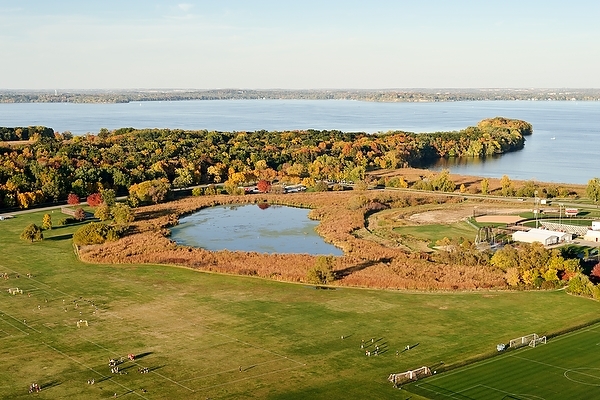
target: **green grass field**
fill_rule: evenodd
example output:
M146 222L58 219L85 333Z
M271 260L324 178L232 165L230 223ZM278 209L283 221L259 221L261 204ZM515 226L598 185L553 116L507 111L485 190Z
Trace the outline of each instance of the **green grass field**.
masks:
M403 235L408 235L421 240L429 241L433 247L439 239L440 240L446 237L450 239L457 239L461 237L471 240L474 240L477 234L477 230L467 222L462 221L451 224L429 224L414 226L406 226L394 228L394 232Z
M149 265L94 265L81 263L75 256L70 238L75 227L59 227L45 233L44 242L26 243L17 238L28 222L42 223L42 211L0 222L0 273L8 273L9 280L0 279L0 399L112 398L115 393L120 397L150 399L231 399L248 398L289 399L406 398L406 393L393 388L387 380L388 374L443 361L448 365L495 352L496 343L531 332L545 334L590 321L599 315L600 303L559 292L414 293L344 288L317 291L314 287L252 278L209 274L176 267ZM129 352L138 356L134 363L128 360L119 365L123 374L111 374L108 359L126 357ZM35 381L43 390L31 396L27 389ZM379 356L366 357L365 351L380 347ZM23 294L9 295L8 288L22 288ZM395 353L409 343L414 346L409 352ZM76 327L79 320L86 320L90 326ZM61 218L57 211L51 215L56 222ZM138 373L139 368L148 368L148 373ZM598 388L589 385L590 394ZM365 349L359 348L365 339Z
M507 352L497 357L444 374L437 375L406 385L404 389L436 400L453 399L491 400L496 399L521 399L525 400L540 399L550 400L557 399L581 399L598 398L597 392L600 385L600 364L598 356L600 349L600 325L593 326L552 339L545 344L540 344L534 348L526 347Z

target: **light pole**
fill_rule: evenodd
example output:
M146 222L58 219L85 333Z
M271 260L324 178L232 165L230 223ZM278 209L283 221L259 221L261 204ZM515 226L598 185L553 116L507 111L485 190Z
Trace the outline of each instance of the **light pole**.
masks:
M536 189L534 192L534 201L535 207L534 211L536 219L536 230L539 226L538 221L539 210L538 203L538 199L537 194L538 196L538 192Z

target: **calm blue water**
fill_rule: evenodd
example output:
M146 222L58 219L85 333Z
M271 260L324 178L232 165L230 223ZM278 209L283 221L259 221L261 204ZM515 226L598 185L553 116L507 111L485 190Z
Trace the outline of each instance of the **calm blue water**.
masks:
M220 206L207 208L191 215L180 219L180 224L171 229L171 239L180 244L203 248L207 250L216 251L226 249L232 251L250 251L262 253L289 253L323 255L342 255L343 251L325 242L315 231L318 221L309 220L308 215L310 210L283 206L271 206L263 210L257 205L243 205L241 206Z
M534 134L528 138L524 150L483 161L471 160L435 164L434 169L449 167L451 172L490 177L500 177L505 174L514 179L530 179L553 182L587 183L590 178L600 176L600 102L506 101L417 103L379 103L333 100L221 100L213 101L151 102L118 104L92 104L46 103L0 104L0 126L46 125L60 132L68 130L75 134L98 133L101 128L115 129L120 127L202 129L225 131L284 130L299 129L336 129L344 131L361 131L372 133L393 130L428 132L458 130L476 124L480 119L498 116L522 119L533 124Z

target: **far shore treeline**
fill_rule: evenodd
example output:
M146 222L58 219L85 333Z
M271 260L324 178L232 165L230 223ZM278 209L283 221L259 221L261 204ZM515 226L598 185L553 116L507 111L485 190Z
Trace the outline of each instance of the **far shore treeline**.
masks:
M416 166L443 157L483 157L505 153L523 148L526 135L532 134L532 125L524 121L498 117L481 121L475 126L452 132L416 133L397 131L375 134L329 130L230 132L122 128L112 131L103 128L99 133L75 137L68 132L58 133L47 127L24 127L0 128L0 208L27 207L37 204L65 200L70 193L84 197L103 189L113 189L118 193L126 193L130 186L150 180L161 179L173 187L186 187L198 184L227 182L235 186L261 179L295 183L324 180L339 181L362 181L368 171Z

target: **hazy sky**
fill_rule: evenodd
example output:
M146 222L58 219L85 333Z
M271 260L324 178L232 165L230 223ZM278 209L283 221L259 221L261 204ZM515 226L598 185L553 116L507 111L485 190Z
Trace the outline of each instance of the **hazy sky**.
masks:
M600 1L474 0L344 0L189 0L185 1L151 0L0 0L0 89L180 88L316 89L327 88L457 88L500 87L555 88L600 88Z

